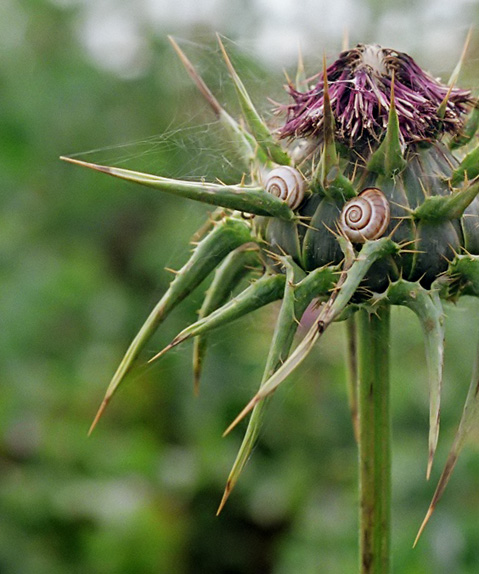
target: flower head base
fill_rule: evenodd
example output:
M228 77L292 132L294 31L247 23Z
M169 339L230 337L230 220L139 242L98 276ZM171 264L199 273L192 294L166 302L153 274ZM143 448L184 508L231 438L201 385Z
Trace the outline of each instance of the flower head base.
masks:
M374 45L359 44L353 49L343 52L335 62L328 67L326 73L332 110L335 118L337 140L354 149L362 148L370 142L379 140L387 127L391 98L391 88L394 77L395 103L402 142L406 144L436 139L443 133L455 134L461 130L463 123L463 116L471 107L471 95L469 91L446 86L421 69L410 56L404 53ZM293 137L315 136L321 141L323 132L325 72L319 74L318 82L310 91L302 92L289 85L289 92L295 101L287 107L287 120L280 132L281 137Z

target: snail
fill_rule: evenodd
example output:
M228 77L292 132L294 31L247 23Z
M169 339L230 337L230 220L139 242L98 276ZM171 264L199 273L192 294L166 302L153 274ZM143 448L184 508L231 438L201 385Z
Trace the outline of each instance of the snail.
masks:
M357 197L352 199L345 204L341 212L339 225L343 233L347 237L354 243L363 243L371 239L376 239L382 236L388 226L390 219L390 209L388 201L380 189L371 187L363 190Z
M267 175L264 182L266 191L286 202L291 209L297 208L303 200L305 193L305 180L298 170L289 166L279 166L270 171Z

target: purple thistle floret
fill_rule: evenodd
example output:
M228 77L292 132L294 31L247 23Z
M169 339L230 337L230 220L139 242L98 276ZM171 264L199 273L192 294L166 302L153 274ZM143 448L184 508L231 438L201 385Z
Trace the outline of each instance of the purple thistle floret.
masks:
M401 136L404 144L436 140L444 133L457 134L465 123L463 117L470 109L473 102L470 91L447 86L424 71L407 54L375 45L358 44L355 48L341 53L339 57L326 71L331 107L335 120L336 138L350 148L357 149L381 140L387 126L391 95L391 86L394 78L394 101L398 117ZM310 91L302 92L289 85L288 90L295 102L286 106L287 121L280 131L281 138L315 136L321 141L323 130L325 77L321 72L317 83Z

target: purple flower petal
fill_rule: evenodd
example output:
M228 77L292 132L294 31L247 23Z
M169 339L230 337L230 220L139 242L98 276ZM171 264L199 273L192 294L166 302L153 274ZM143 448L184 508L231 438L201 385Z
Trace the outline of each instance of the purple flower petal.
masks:
M380 141L386 129L390 103L392 77L394 72L395 103L401 134L405 144L440 138L444 133L457 134L464 124L464 116L471 108L473 101L470 91L456 88L451 89L420 68L411 57L404 53L374 45L358 44L354 49L341 53L338 59L326 70L331 104L336 123L336 138L353 149L362 148L374 141ZM324 73L319 73L316 85L308 92L299 92L291 85L287 88L294 102L284 107L288 118L280 131L280 137L302 137L314 135L321 141L322 137L324 105ZM440 117L438 111L449 92L444 116Z

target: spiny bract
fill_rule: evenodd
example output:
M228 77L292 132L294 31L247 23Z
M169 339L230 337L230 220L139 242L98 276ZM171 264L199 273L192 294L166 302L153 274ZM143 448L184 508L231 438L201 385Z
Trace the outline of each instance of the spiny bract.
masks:
M217 206L209 228L131 344L111 382L92 429L117 388L138 361L141 350L171 310L216 269L197 322L184 329L160 354L194 336L194 380L197 389L209 331L275 300L283 299L260 389L229 429L253 410L240 451L229 477L220 510L235 484L257 436L265 397L271 394L306 355L331 322L349 318L359 307L374 313L381 305L405 305L417 314L425 335L430 391L429 475L438 437L444 337L441 299L455 299L463 294L479 296L479 148L472 145L479 122L479 105L470 92L454 87L460 66L447 86L425 72L408 55L375 45L360 45L342 53L336 61L317 75L312 87L298 75L297 85L286 86L293 101L277 110L287 118L279 130L271 131L258 113L220 41L220 45L241 105L245 123L234 120L217 100L173 39L174 47L194 82L230 135L243 158L245 174L251 174L251 181L230 185L176 180L63 158L129 181ZM473 380L457 437L428 513L429 517L449 478L476 409L476 384ZM309 332L290 355L298 320L312 301L318 301L318 317ZM231 301L228 296L246 273L263 268L263 275Z

